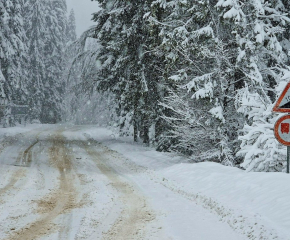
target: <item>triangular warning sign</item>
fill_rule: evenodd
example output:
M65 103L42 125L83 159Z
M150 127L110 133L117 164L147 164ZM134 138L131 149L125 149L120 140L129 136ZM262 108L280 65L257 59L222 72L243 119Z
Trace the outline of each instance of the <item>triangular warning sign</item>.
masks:
M274 106L272 111L277 112L290 112L290 81L286 86L282 93L276 102Z

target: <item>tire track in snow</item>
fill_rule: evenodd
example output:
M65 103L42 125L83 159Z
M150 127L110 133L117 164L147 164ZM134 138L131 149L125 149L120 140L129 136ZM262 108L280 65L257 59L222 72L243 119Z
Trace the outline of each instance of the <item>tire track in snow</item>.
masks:
M146 230L145 228L147 224L155 219L155 214L153 210L148 207L148 204L145 198L138 194L134 186L126 181L122 180L116 171L107 163L107 159L105 155L108 153L105 148L98 144L96 145L88 145L84 142L80 142L79 146L86 150L89 156L95 161L98 168L110 181L112 186L120 195L120 200L122 201L123 209L119 217L115 221L111 227L108 231L102 234L102 239L111 240L117 239L121 240L138 239L144 239L146 234ZM96 147L98 147L100 151L95 150ZM91 239L98 239L93 236ZM100 225L99 228L103 228Z
M37 136L37 140L25 150L22 157L20 165L21 163L22 165L20 166L26 167L30 167L32 162L32 151L31 151L34 146L39 143L39 140Z
M59 132L52 140L53 144L49 152L51 164L58 169L60 175L59 180L59 188L54 191L40 200L36 201L38 204L38 211L41 215L40 219L34 222L29 224L22 228L12 233L8 239L13 240L34 239L43 235L47 235L57 229L56 224L53 223L53 220L62 214L70 212L74 208L79 207L75 197L77 193L73 185L74 178L72 174L72 167L70 158L65 147L65 141ZM68 230L65 227L62 232L60 229L60 239L66 239L66 235ZM67 221L71 221L71 219L67 219ZM66 223L65 225L70 224Z
M14 136L8 136L4 137L4 138L0 143L0 154L8 147L16 143L19 139L25 135L32 134L36 131L38 130L31 130L25 133L21 133L17 134ZM43 130L43 131L38 132L36 136L38 139L38 136L43 132L47 130Z
M0 198L2 197L13 188L17 182L25 177L27 173L26 169L21 168L21 169L16 170L12 175L9 182L4 187L0 189ZM19 154L17 158L16 162L14 165L18 167L30 167L32 162L32 148L40 141L38 140L35 142L27 148L24 152ZM24 159L24 165L22 164L23 162Z
M127 158L120 153L105 146L102 147L108 150L107 151L114 159L111 163L111 165L114 165L114 168L118 168L122 171L133 173L141 173L147 175L149 179L157 184L159 184L171 191L193 202L219 217L221 221L226 223L235 231L245 236L249 239L254 240L270 240L285 239L280 237L278 232L270 227L266 227L258 216L254 214L250 216L244 216L242 212L237 212L233 209L228 208L219 202L212 198L202 194L198 193L191 193L184 190L179 186L173 182L159 175L153 170L143 166L139 165L133 161ZM100 145L97 141L91 139L90 141Z
M12 174L12 175L10 179L10 180L7 185L0 189L0 198L1 198L11 189L12 189L17 182L26 175L26 173L24 169L20 169L16 171ZM0 199L0 202L3 203L3 200Z

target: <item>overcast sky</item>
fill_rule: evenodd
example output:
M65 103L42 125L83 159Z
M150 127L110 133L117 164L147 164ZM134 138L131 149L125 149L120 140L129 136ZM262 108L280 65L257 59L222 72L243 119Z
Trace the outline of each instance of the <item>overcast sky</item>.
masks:
M98 11L99 9L98 4L96 1L86 0L67 0L68 12L70 12L72 8L74 9L75 13L76 21L77 35L79 36L86 30L95 23L91 20L92 16L91 14Z

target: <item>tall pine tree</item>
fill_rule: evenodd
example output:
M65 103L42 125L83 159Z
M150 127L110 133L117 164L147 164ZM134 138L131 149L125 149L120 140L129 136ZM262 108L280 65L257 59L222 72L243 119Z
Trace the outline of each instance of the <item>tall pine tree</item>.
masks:
M119 125L121 133L126 134L129 132L134 132L134 140L137 140L138 135L142 138L144 143L149 144L149 137L150 127L153 131L158 118L158 101L161 95L159 80L160 56L155 54L151 50L158 38L154 29L148 23L146 19L146 15L150 10L151 1L135 1L134 3L130 1L99 1L103 9L94 15L94 19L97 23L95 39L96 37L102 46L102 51L99 60L102 66L97 82L98 88L102 90L110 90L114 93L119 104L117 111L120 117Z
M63 56L65 48L66 36L67 21L66 16L66 4L65 0L55 0L51 1L48 1L47 4L48 13L46 17L46 26L48 31L47 36L44 43L45 44L44 49L45 58L44 61L45 71L45 75L43 81L44 85L43 86L44 99L42 101L42 109L40 117L41 122L46 123L54 123L60 120L61 108L61 95L64 91L62 82L63 66L62 64L63 60Z
M67 43L68 45L75 41L77 39L76 30L75 14L73 9L71 9L68 19L67 24L66 33Z
M20 0L11 1L9 0L1 1L0 2L0 93L1 103L10 106L14 103L25 103L28 95L27 88L28 75L27 74L27 49L26 44L27 40L24 29L23 22L23 2ZM7 108L5 119L6 125L11 123L13 119L11 119L9 112L11 111Z
M61 81L62 71L62 59L64 48L67 22L66 21L66 4L64 0L55 0L51 1L37 0L33 0L25 2L25 25L26 33L29 43L30 67L29 65L31 79L29 83L30 93L29 103L31 107L31 117L41 120L41 122L48 122L52 123L60 120L61 99L60 95L63 90Z
M28 50L30 58L29 61L30 65L29 68L29 73L30 79L29 83L30 95L29 93L30 117L33 119L40 119L41 112L42 102L45 97L43 91L44 87L45 69L45 46L46 38L48 35L47 25L46 14L48 10L47 8L46 1L40 0L32 0L30 1L26 1L25 6L25 24L26 34L29 41L28 44Z

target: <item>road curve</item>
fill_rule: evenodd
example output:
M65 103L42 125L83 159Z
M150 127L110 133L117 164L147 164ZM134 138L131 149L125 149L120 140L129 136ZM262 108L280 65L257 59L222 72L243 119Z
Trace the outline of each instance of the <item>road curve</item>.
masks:
M0 188L0 203L4 206L0 208L0 221L6 223L0 226L0 240L52 239L144 239L147 233L146 224L155 220L155 213L149 206L148 202L135 185L118 174L107 162L106 149L98 144L88 145L86 141L76 140L72 141L65 138L62 133L65 128L55 127L51 130L35 132L20 136L18 140L7 144L6 150L0 156L0 166L3 172L7 169L6 182Z

